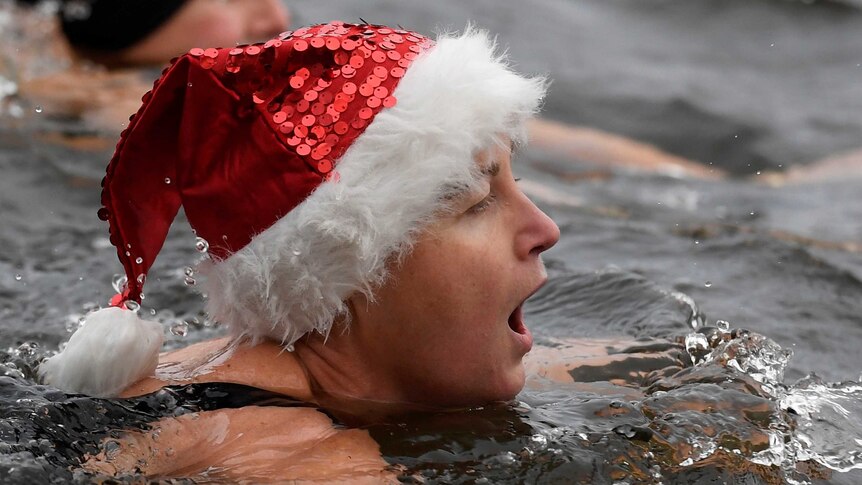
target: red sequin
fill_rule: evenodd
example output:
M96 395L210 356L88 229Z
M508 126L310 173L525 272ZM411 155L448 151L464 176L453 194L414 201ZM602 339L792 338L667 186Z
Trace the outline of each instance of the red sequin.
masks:
M235 106L256 111L260 116L227 117L233 123L256 123L269 127L281 144L276 148L266 148L276 155L242 161L260 169L261 173L280 173L283 179L269 189L249 186L249 190L268 190L265 200L274 200L272 212L246 214L244 220L233 224L213 215L211 223L196 219L194 225L200 236L209 240L215 255L221 257L244 246L248 241L248 235L261 232L301 201L304 195L324 181L335 184L341 179L336 165L348 148L374 120L376 113L396 105L395 91L400 80L414 59L432 44L419 34L370 25L356 25L334 22L284 33L264 43L221 49L190 49L188 57L192 65L211 70L207 75L194 77L194 88L187 91L196 95L198 104L207 105L207 89L224 91L237 98ZM130 241L136 248L144 245L139 239L125 240L125 234L135 231L113 228L117 208L104 200L118 200L114 197L102 200L106 208L99 214L112 223L112 240L123 245ZM152 258L144 252L144 265L135 264L136 254L125 258L120 254L128 273L135 276L146 273ZM230 241L230 248L220 249L213 241ZM220 91L211 99L218 100L230 99ZM181 190L179 177L170 189ZM217 214L219 209L206 206L207 213ZM238 125L242 129L260 129L254 125ZM134 286L130 294L139 296L139 286ZM298 188L296 192L282 189L295 184ZM235 147L252 145L237 141ZM232 226L243 225L241 230Z

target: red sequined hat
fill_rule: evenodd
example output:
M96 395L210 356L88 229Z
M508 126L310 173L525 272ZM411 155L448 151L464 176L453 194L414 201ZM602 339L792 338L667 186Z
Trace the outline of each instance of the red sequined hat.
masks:
M373 298L373 289L385 279L388 263L407 254L415 235L445 207L448 189L469 187L478 180L474 155L507 137L522 142L525 120L535 112L546 87L543 78L525 78L512 71L485 32L470 29L461 36L442 36L435 42L415 32L379 26L334 22L284 33L266 43L226 49L192 49L164 72L122 135L104 181L100 217L109 222L111 235L129 282L113 304L140 300L143 284L180 206L194 231L207 242L210 258L200 266L210 317L228 326L236 337L273 338L288 346L312 329L326 334L337 317L348 316L345 299L359 291Z

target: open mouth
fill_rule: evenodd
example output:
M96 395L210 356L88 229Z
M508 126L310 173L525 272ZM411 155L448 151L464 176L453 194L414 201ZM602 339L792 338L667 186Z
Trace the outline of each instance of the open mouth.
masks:
M510 328L516 333L521 335L525 335L527 333L527 329L525 325L523 320L522 309L522 305L519 305L511 314L508 319L508 324Z

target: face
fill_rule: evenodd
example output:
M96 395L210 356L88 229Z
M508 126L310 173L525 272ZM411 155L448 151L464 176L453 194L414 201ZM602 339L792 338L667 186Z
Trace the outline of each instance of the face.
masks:
M287 29L290 21L289 12L280 0L190 0L167 22L147 37L122 54L122 61L131 64L162 63L195 47L229 47L245 43L264 41Z
M455 212L441 218L422 235L408 258L393 272L389 282L376 293L376 303L369 303L359 296L350 301L355 313L350 332L368 349L364 353L373 365L399 386L404 398L411 402L450 406L471 405L513 398L524 385L523 356L531 349L532 337L522 318L521 305L547 280L540 254L555 244L559 237L559 227L524 195L512 173L509 147L497 147L484 153L476 160L484 174L480 190L464 194L455 199Z

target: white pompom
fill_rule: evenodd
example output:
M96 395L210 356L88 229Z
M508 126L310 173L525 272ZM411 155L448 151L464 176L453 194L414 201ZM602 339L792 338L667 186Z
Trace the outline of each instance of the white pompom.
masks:
M111 307L99 310L87 316L85 324L74 333L63 351L43 362L38 371L44 382L67 392L85 394L98 397L113 397L138 380L154 373L164 338L160 323L140 319L133 311Z

